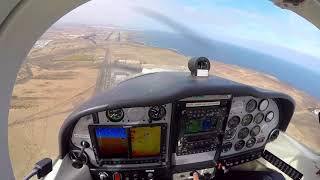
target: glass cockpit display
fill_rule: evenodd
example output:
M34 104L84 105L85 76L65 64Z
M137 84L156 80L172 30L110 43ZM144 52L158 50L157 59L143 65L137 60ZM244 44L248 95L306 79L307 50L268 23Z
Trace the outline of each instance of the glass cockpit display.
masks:
M218 125L221 118L220 115L220 109L209 108L205 109L206 108L201 109L197 108L188 108L184 113L184 118L185 124L184 133L186 134L190 134L203 132L207 132L217 128Z
M160 156L161 136L161 127L159 126L156 126L152 127L141 127L131 128L130 131L131 140L132 152L132 157L147 157Z
M218 121L214 118L210 117L204 117L206 118L201 118L191 119L187 120L185 124L185 133L187 134L203 132L206 132L212 129L216 126L217 122Z
M95 134L95 146L98 158L104 160L108 160L112 161L116 159L120 159L126 161L127 159L129 163L130 160L145 158L161 158L163 154L163 149L166 145L162 143L162 140L165 139L166 133L166 124L154 124L150 126L94 126L89 126L90 132Z

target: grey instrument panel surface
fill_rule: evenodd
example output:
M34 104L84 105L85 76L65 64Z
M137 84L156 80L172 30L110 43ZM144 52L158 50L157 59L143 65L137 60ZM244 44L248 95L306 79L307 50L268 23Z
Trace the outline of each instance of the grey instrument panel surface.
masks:
M269 135L271 131L277 127L279 123L279 111L278 107L276 103L273 99L266 99L270 102L266 110L261 111L258 109L259 105L259 103L264 99L260 98L256 98L248 96L244 96L242 97L235 97L233 98L231 107L228 119L228 121L234 116L239 116L240 118L240 122L238 126L236 127L236 131L233 137L229 140L225 140L224 139L223 144L230 142L232 143L232 148L227 152L222 152L221 156L225 156L232 155L238 153L244 152L250 150L264 146L266 143ZM262 142L258 143L256 141L255 145L250 148L246 148L246 144L241 150L237 151L234 149L235 145L235 143L239 141L238 134L240 130L241 129L245 127L249 128L250 131L256 125L260 126L260 133L255 137L256 139L263 138L264 138ZM257 102L257 107L254 111L250 113L246 112L246 104L253 99ZM253 115L253 119L251 123L249 125L245 126L244 127L241 123L243 117L248 114L249 114ZM263 121L259 124L254 123L254 118L259 112L263 113L264 117ZM271 122L266 122L265 119L267 113L272 112L270 111L274 112L274 117ZM243 139L247 143L248 139L252 137L249 132L249 134L247 137ZM227 124L226 131L230 129Z
M232 148L227 152L223 152L220 156L227 156L243 152L264 146L266 143L270 132L278 126L279 120L279 110L275 101L271 99L268 99L269 104L266 110L262 111L258 110L259 104L263 99L261 98L256 98L249 96L244 96L240 97L233 97L230 111L228 121L234 116L240 116L240 122L233 137L228 140L224 140L223 143L232 142ZM250 130L255 126L254 118L259 112L263 112L264 116L270 111L274 112L274 119L270 122L262 121L259 125L261 128L260 132L255 139L264 138L263 142L257 143L251 148L244 146L241 150L237 151L234 148L235 143L240 140L238 134L241 128L246 127ZM106 115L106 111L98 112L99 124L102 125L126 125L149 124L148 119L148 112L151 107L135 107L131 108L123 108L124 114L123 120L119 122L111 122ZM76 146L80 148L80 142L84 140L88 141L91 146L86 151L91 162L96 165L95 157L92 148L91 141L88 129L88 125L93 124L93 120L92 115L87 115L89 116L82 117L77 123L73 131L72 138L72 143ZM180 156L173 155L172 160L174 164L178 165L205 161L207 159L213 159L216 151L211 151L211 152ZM160 120L154 122L157 123L167 123L168 127L167 136L167 155L168 157L168 152L170 133L170 129L172 109L172 104L167 104L162 106L164 106L166 110L166 115ZM206 100L228 99L232 95L208 95L206 96L192 97L183 99L183 101ZM252 113L247 113L245 109L248 102L253 99L257 102L257 107ZM246 114L253 114L253 121L247 126L241 125L241 121ZM243 139L246 143L251 136L249 135ZM230 129L227 125L226 131Z

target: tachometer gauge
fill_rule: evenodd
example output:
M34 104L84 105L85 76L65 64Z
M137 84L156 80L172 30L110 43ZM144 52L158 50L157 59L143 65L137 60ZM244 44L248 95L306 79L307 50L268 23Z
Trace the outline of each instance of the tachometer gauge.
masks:
M259 104L258 110L259 109L261 111L263 111L267 109L269 104L269 101L267 99L263 99Z
M227 140L229 140L233 138L236 132L236 128L232 128L232 129L227 130L225 133L224 139Z
M246 112L250 113L254 111L256 109L257 105L257 101L253 99L252 99L247 103L246 108Z
M260 132L260 126L257 125L255 126L251 129L250 134L252 136L257 136Z
M227 152L232 148L232 143L230 142L228 142L222 145L222 152L226 153Z
M108 110L106 111L106 115L109 120L113 122L119 122L123 119L124 115L124 113L122 109L114 109L112 110Z
M239 139L243 139L247 137L249 134L249 129L245 127L246 128L243 128L239 131L238 136Z
M274 117L274 112L270 111L271 112L268 112L266 116L265 121L268 122L272 121L272 120Z
M259 113L254 117L254 121L256 124L260 124L263 120L264 118L264 114L260 112L261 113Z
M241 123L243 126L247 126L252 122L253 118L254 117L250 114L248 114L244 116L241 122Z
M235 145L234 148L237 152L238 151L241 150L245 145L245 141L243 140L238 141Z
M228 126L229 128L233 128L237 127L240 122L240 117L238 116L233 116L228 122Z
M159 105L155 106L154 106L149 109L148 114L150 119L153 120L161 120L166 114L166 110L163 106Z
M249 139L246 143L246 147L249 148L253 147L255 144L256 143L256 139L253 137Z

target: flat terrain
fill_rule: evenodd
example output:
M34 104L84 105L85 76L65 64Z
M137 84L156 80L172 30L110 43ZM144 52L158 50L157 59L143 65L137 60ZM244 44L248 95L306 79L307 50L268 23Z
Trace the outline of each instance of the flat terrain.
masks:
M41 37L29 54L18 75L12 96L9 118L9 147L16 178L21 179L32 167L35 162L44 157L56 158L58 153L58 146L57 139L59 129L64 120L72 111L75 107L98 92L110 88L123 80L142 73L149 69L170 69L180 71L186 71L188 57L171 50L152 47L139 43L133 43L135 32L109 28L96 27L70 26L68 27L53 27ZM319 125L315 116L308 108L318 108L320 104L312 97L286 84L281 83L274 77L251 70L214 61L212 74L245 84L286 93L292 96L296 101L297 105L296 112L288 129L288 134L312 149L320 149L320 138Z

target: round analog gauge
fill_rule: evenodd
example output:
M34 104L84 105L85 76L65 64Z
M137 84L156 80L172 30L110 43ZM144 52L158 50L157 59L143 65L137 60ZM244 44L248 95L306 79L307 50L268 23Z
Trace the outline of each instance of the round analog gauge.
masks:
M236 132L236 128L231 128L233 129L228 129L225 134L224 138L226 139L224 140L229 140L233 138Z
M260 112L261 113L256 114L255 118L254 116L254 121L256 124L260 124L263 120L264 118L264 114Z
M238 116L233 116L228 122L228 126L229 128L233 128L237 127L240 122L240 117Z
M269 136L268 141L271 142L275 140L276 140L280 133L281 132L277 129L276 129L272 130L272 131Z
M257 105L257 101L253 99L252 99L247 103L246 108L246 112L250 113L254 111L256 109Z
M148 114L150 119L153 120L161 120L166 114L166 110L163 106L159 105L155 106L154 106L150 108Z
M257 136L260 132L260 126L257 125L255 126L251 129L250 134L252 136Z
M247 126L252 122L253 118L254 117L250 114L248 114L244 116L241 122L241 125L246 126Z
M135 121L140 121L144 120L146 113L146 112L145 108L141 107L136 107L138 108L132 108L128 109L127 114L126 112L128 119L129 120L134 122Z
M261 102L259 104L258 110L259 109L261 111L263 111L267 109L269 104L269 101L266 99L265 99L261 100Z
M236 143L234 147L235 150L238 151L242 149L245 145L245 141L243 140L241 140L237 142Z
M256 138L253 137L249 139L246 143L246 147L249 148L253 147L254 146L256 142Z
M124 115L124 111L121 109L114 109L112 110L108 110L106 111L106 115L109 120L113 122L119 122L123 119Z
M274 117L274 112L270 111L271 112L268 112L266 116L265 121L268 122L272 121Z
M249 134L249 129L245 127L246 128L243 128L239 131L238 136L239 139L243 139L247 137Z
M230 142L228 142L222 145L222 152L226 153L227 152L232 148L232 143Z

